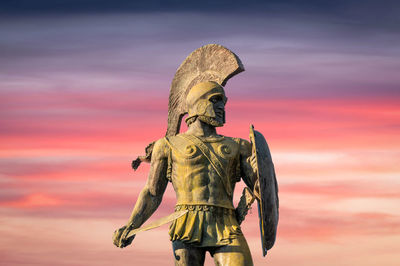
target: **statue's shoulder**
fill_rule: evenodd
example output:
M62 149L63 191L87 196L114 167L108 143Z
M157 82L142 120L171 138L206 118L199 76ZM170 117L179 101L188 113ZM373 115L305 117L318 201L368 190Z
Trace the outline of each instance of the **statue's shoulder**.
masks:
M234 142L238 144L240 146L244 148L248 148L249 146L251 149L251 144L248 140L240 138L233 137L223 136L227 141Z
M183 137L184 133L181 133L176 135L170 136L166 136L163 138L166 144L170 148L174 149L178 149L183 148L187 146L188 141Z
M168 145L167 143L168 141L166 137L163 137L159 139L154 142L154 146L156 147L157 146L162 147Z
M166 142L167 143L175 142L179 141L183 141L186 139L182 137L184 134L185 133L179 133L179 134L171 136L166 136L163 138Z
M240 154L246 156L251 155L251 144L248 140L240 138L230 137L223 136L226 138L224 139L226 139L237 144L239 149Z
M161 158L168 157L170 147L169 146L168 141L166 138L166 136L155 141L154 144L152 152L152 157L156 157Z
M240 144L240 140L242 139L238 138L232 137L221 135L225 140L225 141L234 142L238 144Z
M240 139L238 138L226 136L220 135L222 137L221 142L222 143L224 143L230 146L233 146L237 148L240 146Z

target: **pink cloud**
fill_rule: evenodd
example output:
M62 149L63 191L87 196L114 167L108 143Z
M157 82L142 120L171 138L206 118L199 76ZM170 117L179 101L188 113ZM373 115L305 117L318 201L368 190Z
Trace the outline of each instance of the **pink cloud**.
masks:
M338 183L324 184L313 184L307 183L285 184L280 186L280 191L283 193L311 195L315 195L321 197L327 197L331 199L352 198L358 198L362 197L373 198L393 198L395 199L400 198L399 192L398 194L399 187L395 185L381 184L373 184L366 182L360 184L360 182L336 182Z

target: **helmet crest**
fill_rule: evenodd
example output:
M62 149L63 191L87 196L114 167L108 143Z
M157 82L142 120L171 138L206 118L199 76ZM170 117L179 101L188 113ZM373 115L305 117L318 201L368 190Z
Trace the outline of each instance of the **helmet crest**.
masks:
M244 68L239 58L230 50L218 44L209 44L199 48L194 51L186 58L178 69L172 82L170 91L169 102L168 121L167 136L175 135L179 133L182 119L185 114L189 112L189 107L187 103L187 96L190 90L198 84L205 82L212 81L224 86L229 79L240 72L244 71Z

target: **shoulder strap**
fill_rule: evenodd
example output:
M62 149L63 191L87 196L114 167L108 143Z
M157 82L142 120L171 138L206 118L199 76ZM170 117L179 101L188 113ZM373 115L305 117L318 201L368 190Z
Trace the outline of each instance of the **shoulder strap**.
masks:
M231 187L227 182L228 177L224 169L223 165L217 156L202 140L197 137L193 135L186 134L182 134L178 136L180 136L184 138L199 148L199 149L208 160L215 170L220 178L223 184L225 189L229 196L232 196L232 191Z

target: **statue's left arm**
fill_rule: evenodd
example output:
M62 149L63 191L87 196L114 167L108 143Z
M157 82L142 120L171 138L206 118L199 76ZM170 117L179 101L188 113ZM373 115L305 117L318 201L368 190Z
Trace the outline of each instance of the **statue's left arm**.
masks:
M258 187L257 175L256 168L257 170L256 162L255 153L252 153L252 147L251 143L246 140L242 139L240 139L240 166L241 176L246 185L257 195Z
M117 246L122 248L129 245L132 241L134 237L126 238L127 234L132 230L140 227L154 212L160 204L168 183L166 176L168 163L168 158L167 145L164 139L159 139L154 145L151 161L151 165L147 183L140 193L137 201L127 224L127 225L117 230L114 234L114 244Z

